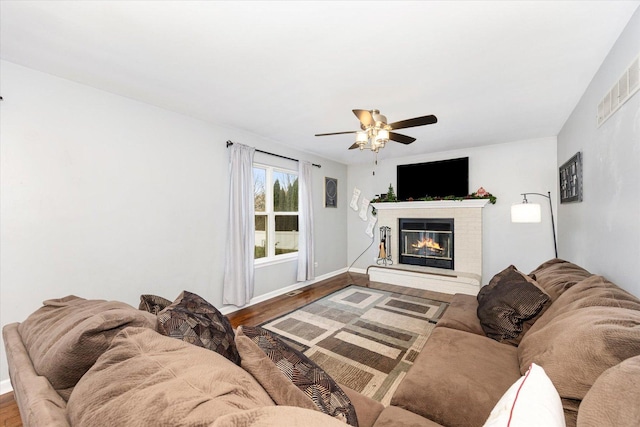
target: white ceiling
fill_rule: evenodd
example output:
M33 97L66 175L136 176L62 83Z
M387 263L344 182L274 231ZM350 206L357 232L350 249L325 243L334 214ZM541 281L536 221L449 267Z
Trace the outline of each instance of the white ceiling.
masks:
M274 141L348 164L371 161L371 155L347 149L353 142L353 135L317 137L313 134L359 129L351 109L378 109L392 122L433 113L438 117L438 124L408 129L400 132L418 139L410 146L390 142L379 154L380 159L557 135L561 128L640 1L565 1L327 2L268 2L124 1L120 2L0 1L0 55L2 59L222 125L243 129Z

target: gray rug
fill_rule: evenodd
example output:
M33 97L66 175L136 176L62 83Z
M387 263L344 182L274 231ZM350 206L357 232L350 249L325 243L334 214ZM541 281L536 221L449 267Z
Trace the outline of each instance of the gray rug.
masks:
M437 321L448 307L448 303L352 285L260 326L277 334L291 346L301 351L320 366L339 383L347 386L382 403L387 406L396 388L425 344Z

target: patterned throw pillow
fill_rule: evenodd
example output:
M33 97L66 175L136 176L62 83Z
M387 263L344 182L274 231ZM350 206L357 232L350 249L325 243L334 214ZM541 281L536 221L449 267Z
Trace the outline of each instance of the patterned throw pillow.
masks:
M149 312L156 315L161 311L168 306L173 303L171 301L159 296L148 294L144 294L140 296L140 300L139 309Z
M235 345L233 329L227 318L223 315L211 304L196 294L184 290L173 303L159 312L157 319L157 329L159 333L217 352L238 365L240 364L240 358Z
M477 298L478 302L477 314L483 330L487 336L497 341L518 345L524 334L546 309L551 302L550 296L530 277L519 271L512 265L493 277L489 284L483 287L478 294Z
M311 399L319 410L352 426L357 427L358 423L355 409L350 400L344 392L328 374L306 356L300 352L290 347L271 332L260 327L254 327L242 326L241 330L243 334L254 342L271 360L288 379Z

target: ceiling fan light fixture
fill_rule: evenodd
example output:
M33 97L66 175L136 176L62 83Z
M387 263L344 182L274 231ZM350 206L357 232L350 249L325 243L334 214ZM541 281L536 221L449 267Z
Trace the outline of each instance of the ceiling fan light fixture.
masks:
M379 132L375 132L371 139L370 140L370 149L375 152L377 153L380 149L384 147L385 142L384 137L384 135L380 136Z
M396 130L412 127L421 126L437 123L437 118L433 115L423 116L391 123L387 125L387 118L381 114L379 110L366 110L354 109L353 112L360 122L360 131L339 132L318 134L314 136L322 136L348 134L356 133L356 138L355 143L350 146L349 149L359 148L360 150L369 149L376 153L382 148L391 140L407 145L413 143L417 139L409 136L397 133Z
M376 138L375 137L376 142L384 146L385 143L389 141L389 133L388 131L384 129L380 129L377 133Z
M359 131L357 132L356 133L356 144L358 144L360 150L364 149L368 141L368 133L364 131Z

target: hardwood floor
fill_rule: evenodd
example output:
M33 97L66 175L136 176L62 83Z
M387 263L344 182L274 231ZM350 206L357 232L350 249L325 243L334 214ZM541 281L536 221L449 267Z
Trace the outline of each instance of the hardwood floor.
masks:
M18 407L14 399L13 391L2 395L0 395L0 426L5 427L22 427L22 422L18 408Z
M356 273L344 273L306 287L299 289L300 293L292 296L284 295L279 296L258 304L242 309L227 316L234 328L240 325L254 326L294 310L351 284L357 284L363 286L369 286L368 276Z
M234 328L240 325L254 326L294 310L331 293L353 284L383 290L401 293L426 298L430 298L442 301L450 302L452 295L433 292L374 282L370 282L367 275L347 272L302 288L294 295L285 294L235 312L228 315L229 320ZM12 392L0 396L0 427L21 427L22 423L17 405Z

